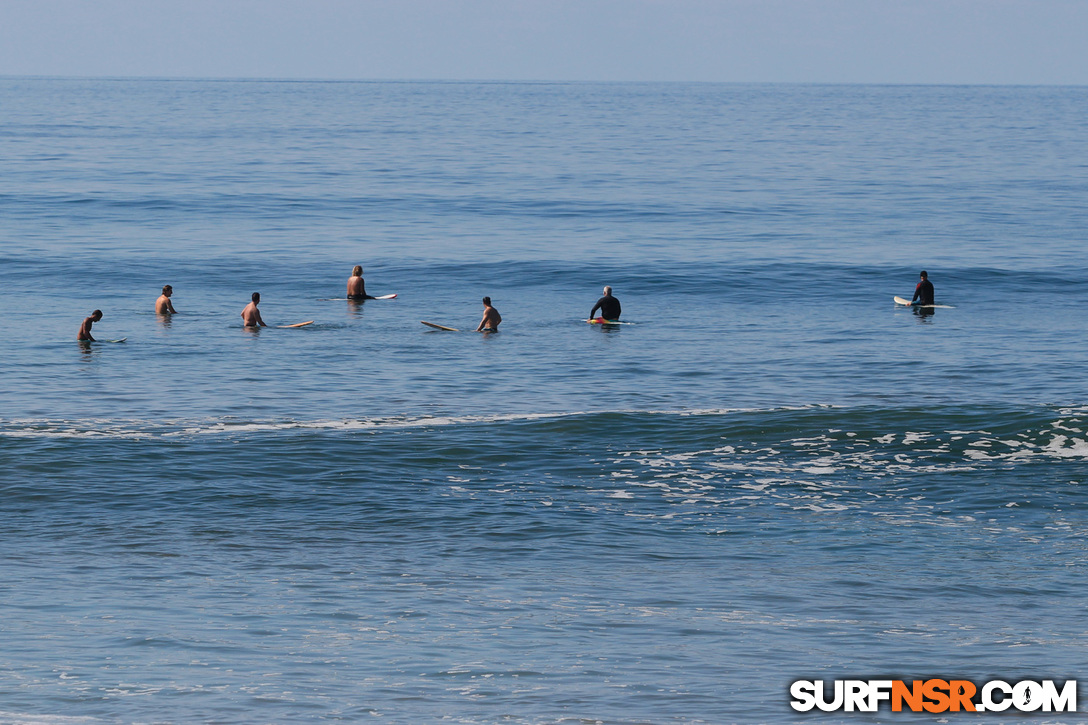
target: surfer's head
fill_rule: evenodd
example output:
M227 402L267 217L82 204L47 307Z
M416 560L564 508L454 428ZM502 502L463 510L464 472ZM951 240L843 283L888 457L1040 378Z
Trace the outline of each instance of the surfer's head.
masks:
M97 321L99 320L104 316L101 310L96 309L92 312L91 316L90 316L92 320Z
M362 275L363 269L360 265L355 265L352 271L352 276L358 277Z
M168 297L172 295L172 285L165 285L162 289L162 294Z
M251 296L251 299L253 303L259 303L260 299L260 295L258 292L254 292Z
M486 297L483 297L482 301L485 306L491 306L491 298L488 296L484 296Z
M605 286L603 289L603 294L606 296L611 296L612 292L612 288L609 286Z
M920 278L924 280L928 279L928 275L927 271L924 270L920 272Z

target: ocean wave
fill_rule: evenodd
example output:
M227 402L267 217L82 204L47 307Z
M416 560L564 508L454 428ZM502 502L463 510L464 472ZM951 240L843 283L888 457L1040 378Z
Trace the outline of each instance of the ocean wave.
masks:
M123 420L92 419L74 420L0 419L0 437L23 438L83 438L124 440L231 434L274 433L293 431L315 431L348 432L492 424L562 419L573 420L589 416L613 415L636 416L713 416L744 412L759 412L760 409L730 409L662 410L628 410L597 412L588 411L508 414L389 416L364 419L294 420L247 420L224 418L199 421ZM832 406L800 406L774 409L783 411Z
M441 429L445 437L484 434L514 454L528 441L549 441L561 447L564 441L594 440L600 450L650 468L675 468L699 462L700 466L719 474L729 470L824 477L853 472L937 471L970 470L985 465L1013 465L1039 459L1088 460L1088 408L1072 407L1020 411L998 410L931 410L854 408L824 405L803 405L768 408L723 408L664 410L624 410L452 415L411 415L353 419L305 420L269 420L226 418L199 420L72 420L0 419L0 439L145 440L191 440L271 436L335 436L380 435L385 432Z
M15 725L79 725L101 722L103 721L93 717L37 714L0 711L0 723Z

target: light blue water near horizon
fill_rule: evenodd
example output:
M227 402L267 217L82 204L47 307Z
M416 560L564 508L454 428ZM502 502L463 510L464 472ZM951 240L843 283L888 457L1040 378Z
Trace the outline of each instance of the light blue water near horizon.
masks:
M965 676L975 680L1080 676L1088 637L1083 601L1088 406L1085 233L1088 228L1088 88L100 80L2 78L0 84L0 303L7 343L0 364L0 722L279 722L377 719L392 722L781 722L814 720L789 709L788 683L796 678ZM943 307L926 316L892 305L891 295L910 296L920 268L928 269ZM605 330L582 322L605 283L614 287L629 325ZM505 317L498 335L431 332L420 319L472 330L486 294ZM308 328L243 330L237 314L255 290L270 325L316 320ZM365 266L368 292L399 297L357 304L338 299L353 264ZM94 334L128 342L79 346L74 331L94 307L106 313ZM153 300L169 282L179 314L168 320L153 315ZM886 713L820 715L831 723L912 719Z

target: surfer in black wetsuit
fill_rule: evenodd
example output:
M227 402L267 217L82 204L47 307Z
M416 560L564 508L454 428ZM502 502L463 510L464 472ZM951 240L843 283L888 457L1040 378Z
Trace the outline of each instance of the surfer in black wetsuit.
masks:
M915 292L911 302L912 305L916 304L924 306L930 305L934 305L934 289L933 284L929 281L927 271L920 271L920 282L917 284Z
M612 295L612 288L606 285L603 289L604 296L599 299L592 309L590 314L589 319L593 319L598 309L601 309L601 317L606 320L614 321L619 319L621 312L621 306L619 300Z

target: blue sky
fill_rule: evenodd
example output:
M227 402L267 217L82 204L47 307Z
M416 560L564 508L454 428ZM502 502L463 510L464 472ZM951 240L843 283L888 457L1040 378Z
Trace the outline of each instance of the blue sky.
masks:
M0 75L126 76L240 78L586 80L772 82L1068 84L1088 85L1088 0L0 0Z

